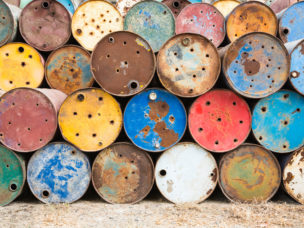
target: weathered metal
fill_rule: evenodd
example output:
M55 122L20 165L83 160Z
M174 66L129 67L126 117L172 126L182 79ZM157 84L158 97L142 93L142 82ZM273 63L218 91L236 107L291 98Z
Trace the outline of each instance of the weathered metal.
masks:
M263 32L268 33L274 36L276 36L278 25L277 17L270 7L260 2L254 1L250 1L241 4L234 9L230 14L227 19L226 25L227 31L227 35L230 41L232 42L244 35L254 32Z
M118 10L110 3L105 1L97 0L90 0L80 5L76 10L72 18L72 33L74 37L79 43L81 46L90 51L92 51L95 46L99 41L101 39L108 34L116 31L123 30L123 19Z
M0 22L0 46L1 46L9 42L11 42L14 36L15 25L14 24L14 18L11 11L7 5L3 0L1 0L0 3L0 15L1 13Z
M187 0L163 0L162 3L168 6L172 12L175 18L177 17L182 10L182 9L191 4L192 3Z
M155 72L155 56L148 42L136 34L126 31L118 31L120 32L115 32L108 35L98 42L93 51L91 61L91 67L93 75L98 84L106 91L111 94L118 96L131 96L145 89L151 81Z
M49 100L50 100L53 105L55 109L55 110L57 114L62 104L67 97L67 95L59 90L54 89L42 88L38 88L34 90L36 90L42 93L46 96L47 96Z
M131 7L135 5L137 3L143 1L141 0L118 0L115 6L122 16L124 18Z
M225 18L240 4L240 1L236 0L217 0L212 3L222 14Z
M79 46L73 45L66 45L52 52L49 56L46 62L45 67L45 74L47 82L51 88L60 90L66 94L70 94L75 91L79 89L86 88L92 86L94 81L90 68L90 53L85 50Z
M124 114L124 128L127 135L136 146L144 150L152 152L158 152L166 150L176 144L182 137L185 131L187 122L187 118L185 109L182 103L178 98L166 91L161 89L148 89L133 97L126 106Z
M129 143L116 143L100 152L93 163L92 172L92 183L97 193L107 202L116 204L135 203L140 201L146 197L151 190L154 182L154 166L152 160L148 154Z
M290 61L288 52L280 40L266 33L251 33L243 36L231 44L224 56L223 63L223 70L227 81L230 87L243 96L251 98L262 98L274 93L282 87L288 79L290 65Z
M164 4L150 0L139 2L132 7L127 13L124 20L124 29L135 33L139 35L145 39L151 45L153 52L158 52L162 45L170 38L174 35L175 31L175 23L174 16L170 9Z
M276 13L278 13L287 8L293 4L301 0L264 0L264 3L269 6L270 6L271 9Z
M90 183L91 175L91 168L89 160L86 155L72 146L66 143L56 142L57 143L52 143L44 147L33 154L28 163L27 180L31 191L36 198L45 203L71 203L81 198L87 190Z
M20 3L21 0L5 0L3 1L7 4L13 5L19 7Z
M218 9L213 6L209 4L203 3L198 3L194 4L191 4L185 7L180 13L176 19L176 34L185 33L196 33L206 37L217 47L223 42L226 33L225 28L225 19Z
M216 187L218 179L218 168L215 160L211 154L196 144L194 143L184 142L176 145L163 153L159 158L156 164L155 171L155 176L157 187L163 196L170 201L177 204L184 203L200 203L210 196Z
M303 40L299 42L295 41L293 42L297 42L297 44L292 50L290 54L290 61L291 59L290 66L290 73L289 78L292 85L295 90L301 94L304 95L304 73L303 69L304 63L304 40Z
M260 146L252 144L244 144L238 148L224 155L220 161L219 168L219 184L225 196L232 201L241 202L256 202L254 203L269 201L277 191L280 185L281 179L281 171L279 163L273 154Z

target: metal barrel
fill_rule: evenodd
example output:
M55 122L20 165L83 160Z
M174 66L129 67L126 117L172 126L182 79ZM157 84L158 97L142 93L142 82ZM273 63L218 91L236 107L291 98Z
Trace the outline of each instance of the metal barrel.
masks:
M167 90L176 95L183 97L196 97L210 90L215 84L219 76L221 69L221 62L216 47L206 38L198 34L185 33L174 36L165 43L160 50L157 57L157 74L162 84Z
M283 10L287 8L293 4L299 1L300 0L265 0L265 4L269 5L272 10L276 13L280 13Z
M122 114L119 103L109 94L98 88L89 88L76 91L69 95L62 105L59 111L58 118L59 126L64 139L74 145L79 149L86 152L91 152L98 151L108 146L114 142L120 133L122 126Z
M67 95L60 91L55 89L41 88L35 89L40 92L46 96L47 96L49 100L50 100L53 105L55 109L56 113L58 113L61 106L64 101L67 97Z
M100 152L93 163L92 172L92 182L95 189L101 198L110 203L116 204L137 203L146 197L151 190L154 182L154 166L152 160L148 154L129 143L124 143L120 142L114 144Z
M210 153L195 143L187 142L179 143L166 151L160 156L156 164L155 171L155 178L157 187L163 196L170 201L177 204L186 203L200 203L209 197L216 187L218 180L218 168L215 160Z
M232 42L244 35L254 32L263 32L268 33L274 36L276 36L278 28L278 23L277 18L274 12L266 5L260 2L254 1L250 1L241 4L234 9L230 14L227 19L226 23L227 33L228 38Z
M226 79L230 87L243 96L251 98L262 98L270 95L278 91L285 83L288 79L290 65L290 61L288 52L281 41L275 37L266 33L256 33L246 34L231 44L224 56L223 63L223 71Z
M191 4L185 7L180 13L176 19L176 34L187 33L196 33L206 37L208 39L217 47L222 43L225 37L226 30L225 29L225 19L218 9L213 6L209 4L203 3L198 3L194 4Z
M139 35L145 39L151 46L154 52L158 52L162 45L170 38L175 34L175 21L174 16L170 9L164 4L150 0L139 2L132 7L127 13L124 20L124 29L135 33Z
M122 16L124 18L131 7L132 7L137 3L143 1L141 0L118 0L115 6Z
M234 149L241 145L247 138L251 130L251 112L249 107L245 100L238 96L230 90L222 89L216 89L204 94L195 100L189 111L188 122L190 132L195 141L201 146L206 149L213 152L226 152Z
M58 2L54 0L35 0L26 5L26 6L22 11L19 21L19 26L20 32L25 41L33 47L41 51L51 51L57 48L62 46L69 40L71 33L71 19L69 13L63 5Z
M138 35L134 33L126 31L120 31L118 32L114 32L106 36L98 42L93 51L91 59L91 67L94 78L101 87L110 94L118 96L130 96L140 92L148 86L154 76L155 70L155 56L148 42Z
M299 41L301 42L296 41L292 42L291 43L296 43L296 46L291 50L290 57L291 62L290 63L290 73L289 78L292 85L295 90L299 93L303 95L304 95L304 73L303 69L304 61L304 40ZM286 44L290 44L290 43L286 43Z
M13 40L16 28L15 20L11 11L7 4L2 0L0 2L0 12L1 16L0 21L0 46L12 41Z
M123 30L123 19L119 12L111 3L104 1L95 0L91 0L84 3L79 6L76 10L72 18L72 33L74 37L78 42L81 46L90 51L92 51L95 46L99 41L101 39L108 34L116 31Z
M94 81L90 68L90 53L81 47L74 45L66 45L55 50L49 55L45 65L45 75L48 85L53 88L60 90L66 94L70 94L75 91L79 89L90 87L92 86Z
M127 135L136 146L144 150L151 152L160 152L168 149L180 141L186 129L187 117L185 109L182 102L177 97L162 89L148 89L133 97L128 103L124 112L124 128Z
M27 181L31 191L36 198L45 203L71 203L81 198L85 193L89 187L91 176L91 168L89 160L86 155L69 144L61 142L55 142L57 143L52 143L35 152L29 160L27 174Z
M249 144L243 144L238 148L224 155L220 161L219 168L219 184L222 191L229 200L236 202L245 202L249 203L253 202L258 203L267 201L272 198L279 188L281 181L281 171L279 163L273 154L259 145Z
M236 0L218 0L216 1L215 1L211 4L214 6L220 11L225 18L240 4L240 1Z
M73 15L75 11L75 10L72 0L56 0L63 5L68 11L70 14L71 15Z
M168 6L172 12L175 18L176 18L185 7L191 4L191 2L187 0L163 0L162 3Z

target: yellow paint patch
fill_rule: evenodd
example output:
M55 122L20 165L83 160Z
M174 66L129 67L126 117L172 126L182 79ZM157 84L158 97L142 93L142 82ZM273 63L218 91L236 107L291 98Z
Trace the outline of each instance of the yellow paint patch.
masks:
M148 44L144 41L141 39L138 38L135 40L138 45L144 47L147 51L151 51L151 49L150 49Z

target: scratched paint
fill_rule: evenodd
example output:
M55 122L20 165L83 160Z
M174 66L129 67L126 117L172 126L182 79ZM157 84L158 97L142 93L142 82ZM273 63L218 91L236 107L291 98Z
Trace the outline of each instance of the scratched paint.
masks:
M212 3L222 14L225 18L233 11L233 9L237 7L240 3L240 1L236 0L217 0Z
M175 18L179 15L179 14L186 6L191 4L191 2L187 0L163 0L162 3L168 6L172 12Z
M45 203L71 203L81 198L87 190L90 183L91 175L91 168L90 163L86 155L69 144L57 142L58 143L52 143L46 146L34 153L28 163L27 179L30 189L36 198Z
M252 144L244 144L238 148L224 155L220 161L219 168L219 184L225 196L232 201L239 202L265 202L272 198L279 188L281 181L281 172L279 164L277 160L273 154L260 146Z
M296 91L303 95L304 95L304 72L303 68L304 64L304 41L301 41L292 51L290 54L290 74L289 78L292 85Z
M11 41L14 31L14 19L12 14L9 8L5 3L3 0L1 0L0 3L0 12L1 16L0 21L0 46L1 46L10 41Z
M124 114L124 126L126 134L135 145L144 150L152 152L159 152L168 149L178 142L182 137L186 128L187 116L183 104L178 98L166 91L161 89L148 89L133 97L126 106Z

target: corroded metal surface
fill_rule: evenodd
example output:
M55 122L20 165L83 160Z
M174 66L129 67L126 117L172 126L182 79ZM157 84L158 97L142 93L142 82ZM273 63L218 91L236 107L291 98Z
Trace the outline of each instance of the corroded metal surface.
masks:
M274 152L285 153L293 151L304 145L304 132L299 129L304 129L304 113L303 109L304 105L304 98L295 92L286 90L282 90L270 96L259 101L254 108L252 119L252 129L255 136L261 145Z
M65 44L69 40L71 33L71 20L69 12L67 11L65 7L56 1L52 0L36 0L31 2L23 9L19 20L19 24L20 32L25 41L32 46L41 51L51 51Z
M93 163L92 172L92 182L95 189L100 196L106 201L110 203L135 203L140 201L146 197L152 188L154 181L154 166L150 157L146 152L141 150L129 143L116 143L100 152Z
M141 0L118 0L116 4L116 7L118 11L119 11L123 18L125 17L130 8L136 4L137 3L143 1Z
M191 4L192 3L187 0L163 0L162 3L166 5L170 8L172 12L175 17L176 18L182 10L182 9Z
M175 22L173 14L169 8L165 5L159 2L149 0L143 1L136 4L130 9L125 17L124 24L124 29L135 33L139 35L149 42L154 52L158 52L162 45L170 38L174 35L175 31Z
M122 114L119 103L109 94L98 88L89 88L76 91L69 95L62 105L59 111L58 118L59 126L64 139L71 143L81 150L87 152L92 152L100 150L108 146L114 142L120 133L122 125Z
M30 152L38 149L46 145L53 137L57 128L57 117L55 109L50 100L40 92L29 88L18 88L9 91L2 96L0 102L0 142L9 148L19 152Z
M1 46L10 41L11 41L12 38L14 33L14 19L12 14L9 8L5 3L3 0L1 0L0 3L0 15L1 13L0 22L0 46Z
M249 107L245 100L244 100L231 91L221 89L217 89L209 92L196 99L189 111L189 116L188 120L190 133L196 142L206 149L213 152L225 152L234 149L243 143L249 135L251 128L251 112Z
M253 32L264 32L276 36L277 31L278 27L278 24L276 16L272 10L266 5L260 2L254 1L250 1L241 4L234 9L228 17L226 24L227 28L227 35L231 42L235 41L235 40L244 35Z
M303 40L291 51L290 56L290 73L289 78L292 85L296 91L303 95L304 95L304 72L303 68L304 64L304 40Z
M121 31L112 33L104 37L96 46L92 54L91 63L91 67L94 78L105 91L117 96L131 96L145 89L153 78L155 70L155 56L148 42L136 34L126 31Z
M245 35L230 45L227 52L225 54L223 61L223 70L229 85L237 92L244 96L252 98L260 98L265 97L279 90L284 85L288 78L290 64L289 55L282 42L278 39L266 33L253 33Z
M67 45L56 50L51 53L48 58L45 65L45 71L46 79L48 83L52 88L60 90L66 94L70 94L76 90L89 87L93 85L94 80L90 68L90 54L84 49L78 46L72 45Z
M221 160L219 166L219 184L226 197L232 201L241 202L263 202L269 200L277 191L280 185L281 177L281 172L279 164L277 160L272 153L260 146L252 144L245 144L236 149L224 155Z
M170 201L177 204L184 203L199 203L203 201L211 195L217 184L218 178L218 170L216 162L212 155L201 147L194 143L183 142L176 145L163 153L158 160L155 169L155 177L157 186L163 196Z
M35 197L45 203L71 203L81 198L87 190L90 183L91 175L91 168L89 160L86 155L72 146L66 143L51 143L34 153L30 160L29 159L27 174L27 180L30 188Z
M186 34L177 35L168 40L160 50L157 59L157 70L158 76L163 86L173 94L184 97L194 97L205 93L213 87L217 80L221 70L221 62L215 46L206 38L197 34Z
M235 8L240 4L240 1L236 0L217 0L212 3L213 5L214 6L221 12L224 17L227 17L232 11Z
M185 7L180 13L176 19L176 34L185 33L196 33L206 37L217 47L222 43L225 37L225 19L223 15L213 6L209 4L203 3L198 3L196 4L191 4Z

